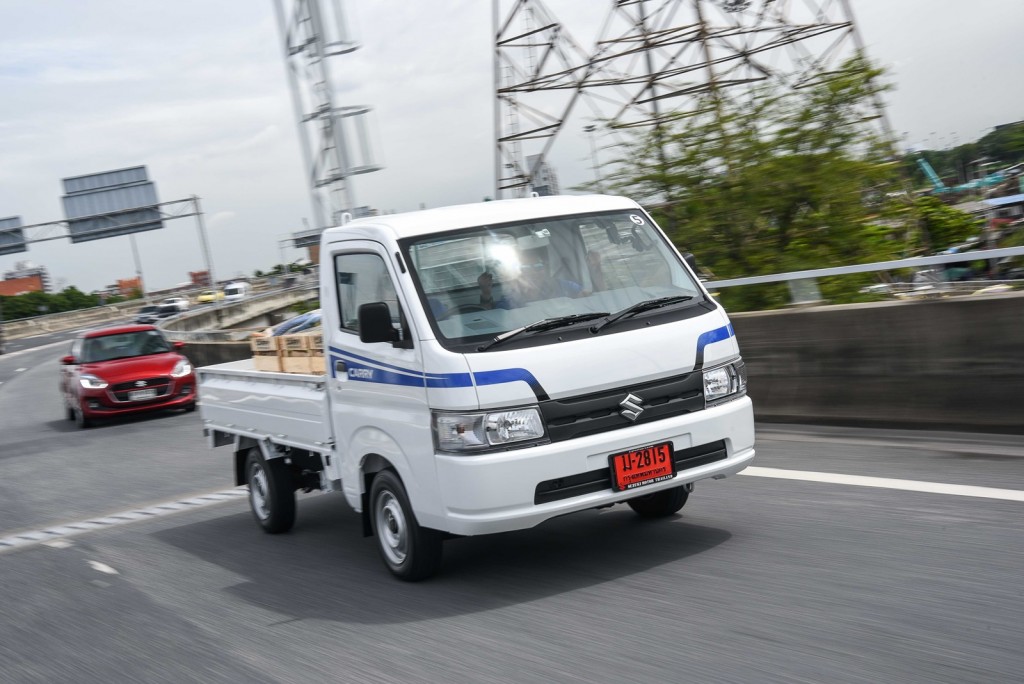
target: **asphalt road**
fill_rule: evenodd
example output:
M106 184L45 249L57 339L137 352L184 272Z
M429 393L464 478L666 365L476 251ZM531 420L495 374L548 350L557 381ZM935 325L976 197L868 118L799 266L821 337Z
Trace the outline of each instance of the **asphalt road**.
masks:
M305 495L294 532L273 537L257 530L240 490L232 490L230 450L206 448L197 414L171 413L79 430L65 420L56 388L59 346L45 346L0 358L0 542L0 637L0 682L9 682L817 682L1014 682L1024 670L1024 447L1019 437L760 425L756 468L724 481L700 483L680 516L664 521L644 522L623 507L568 516L527 531L447 542L442 575L421 584L404 584L387 575L372 540L361 538L359 519L338 495Z

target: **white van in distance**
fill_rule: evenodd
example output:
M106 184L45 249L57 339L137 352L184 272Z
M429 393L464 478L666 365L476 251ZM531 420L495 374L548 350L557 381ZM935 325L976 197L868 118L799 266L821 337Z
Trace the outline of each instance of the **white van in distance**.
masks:
M245 282L235 282L229 284L224 287L224 299L229 302L240 301L246 298L251 293L251 286Z

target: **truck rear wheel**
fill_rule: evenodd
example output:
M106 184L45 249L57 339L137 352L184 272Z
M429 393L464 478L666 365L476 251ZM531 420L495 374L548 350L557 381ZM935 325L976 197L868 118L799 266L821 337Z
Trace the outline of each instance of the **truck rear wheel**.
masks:
M291 474L283 458L266 460L258 447L250 448L245 468L246 478L249 489L249 498L251 509L258 524L268 533L274 534L286 532L293 527L296 514L296 506L294 488Z
M688 499L687 487L683 485L628 500L627 504L640 516L646 518L659 518L673 515L683 507Z
M407 581L418 581L433 575L439 568L442 556L443 537L440 532L421 527L416 520L403 485L394 471L384 470L377 474L372 483L370 501L370 517L382 559L390 571L398 578Z

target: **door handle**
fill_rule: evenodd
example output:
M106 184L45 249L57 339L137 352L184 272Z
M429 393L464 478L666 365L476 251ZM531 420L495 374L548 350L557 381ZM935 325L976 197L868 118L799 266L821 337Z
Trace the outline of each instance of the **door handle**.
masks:
M336 374L347 375L347 366L345 362L341 360L336 360L334 364L334 369Z

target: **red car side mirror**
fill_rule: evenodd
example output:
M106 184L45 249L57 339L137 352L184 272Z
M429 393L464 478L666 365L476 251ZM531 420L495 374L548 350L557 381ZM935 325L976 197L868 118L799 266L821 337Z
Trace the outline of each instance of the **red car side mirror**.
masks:
M64 365L72 365L76 363L76 358L72 355L68 355L61 358L61 363Z
M186 344L185 342L181 341L174 341L173 344L174 349L175 349L179 350L184 348Z

